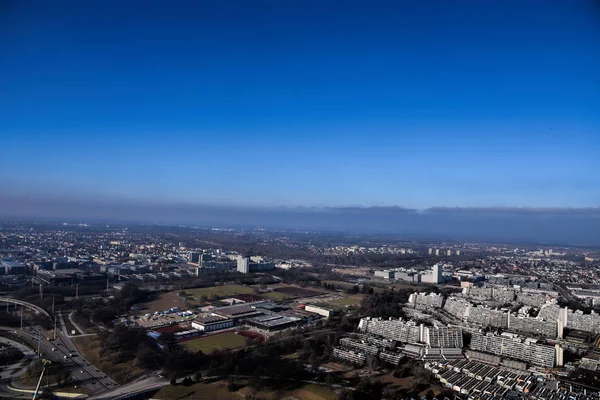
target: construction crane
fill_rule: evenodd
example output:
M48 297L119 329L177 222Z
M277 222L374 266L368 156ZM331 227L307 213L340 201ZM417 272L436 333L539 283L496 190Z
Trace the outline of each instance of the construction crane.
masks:
M48 365L52 362L45 359L42 359L42 370L32 399L35 400L37 399L37 397L41 384L45 371Z

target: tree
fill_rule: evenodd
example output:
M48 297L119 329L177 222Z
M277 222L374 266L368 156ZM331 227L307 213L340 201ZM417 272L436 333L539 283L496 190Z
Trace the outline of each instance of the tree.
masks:
M231 376L230 376L227 381L227 387L228 391L234 392L237 391L237 387L235 383L235 379Z
M315 372L319 372L320 360L319 358L315 352L311 352L308 361L311 366L312 371Z

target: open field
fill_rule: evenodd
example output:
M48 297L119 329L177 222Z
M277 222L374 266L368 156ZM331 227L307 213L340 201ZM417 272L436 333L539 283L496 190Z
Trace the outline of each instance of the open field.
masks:
M114 364L106 357L100 357L100 346L99 339L95 336L87 336L85 337L75 337L71 339L73 343L82 354L93 364L99 368L110 377L119 383L123 384L136 378L142 375L143 371L139 369L135 366L135 360Z
M173 307L177 307L182 310L186 310L190 306L194 306L195 302L191 301L187 301L181 300L180 296L178 296L176 291L171 292L156 294L153 299L144 303L139 303L139 309L140 311L136 314L140 315L151 312L158 311L163 311Z
M194 299L199 300L201 296L206 295L209 299L215 296L222 297L229 297L233 296L237 294L250 294L254 293L254 288L247 286L237 285L228 285L218 286L203 288L187 289L186 292L194 297Z
M387 384L393 387L398 390L410 390L412 389L415 378L411 376L403 378L397 378L390 374L386 374L372 379L386 384ZM432 384L430 387L422 391L419 395L424 395L428 390L432 390L434 393L436 395L443 392L444 388L438 384Z
M233 349L234 348L240 347L246 344L246 337L230 332L212 335L182 342L180 343L189 351L195 352L200 351L204 353L210 353L215 350Z
M168 385L159 390L152 398L157 399L181 399L210 400L214 399L227 400L239 400L242 398L235 392L230 392L224 387L220 387L213 384L198 383L188 386L178 385L174 386Z
M337 310L344 309L348 306L355 306L359 305L363 298L363 295L349 295L339 299L333 300L323 303L326 306L332 309Z
M284 398L285 399L310 400L331 400L335 399L335 393L328 389L327 387L316 384L297 384L291 381L289 387L276 392L271 390L265 389L258 392L248 386L241 389L237 392L245 396L254 396L263 399L272 400Z
M309 297L321 295L325 294L326 292L294 286L281 286L273 289L274 292L281 293L295 298L300 297Z
M294 297L284 293L278 292L272 291L274 292L261 293L261 295L271 300L278 301L285 301L290 299Z

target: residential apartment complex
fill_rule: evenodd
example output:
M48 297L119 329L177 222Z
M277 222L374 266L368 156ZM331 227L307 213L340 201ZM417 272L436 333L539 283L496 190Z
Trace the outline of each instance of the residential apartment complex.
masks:
M490 333L486 334L480 333L473 333L470 346L474 350L525 361L532 365L544 367L552 367L562 365L562 348L557 345L556 347L539 344L535 341L531 339L522 339L516 335L504 334L498 335Z

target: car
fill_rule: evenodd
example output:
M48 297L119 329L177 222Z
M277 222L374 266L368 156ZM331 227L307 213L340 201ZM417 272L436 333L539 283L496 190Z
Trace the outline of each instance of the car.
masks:
M81 372L79 373L82 373L83 375L84 371L83 369L79 371Z
M55 347L51 347L53 348L51 349L53 352L57 350L56 349Z

